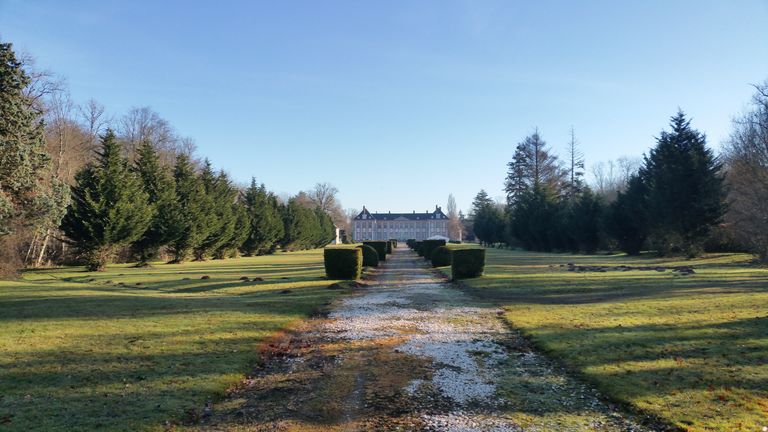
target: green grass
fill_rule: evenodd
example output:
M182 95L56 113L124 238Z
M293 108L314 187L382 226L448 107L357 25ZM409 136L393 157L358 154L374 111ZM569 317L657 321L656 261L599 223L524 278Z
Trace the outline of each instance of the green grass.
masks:
M657 417L686 431L758 431L768 424L768 270L750 265L751 256L739 254L716 254L693 260L674 260L648 257L632 258L624 256L582 256L518 252L488 249L485 277L463 281L469 293L504 306L506 319L530 338L538 346L597 386L605 395ZM675 275L671 271L573 272L558 266L571 262L577 265L694 266L697 274L686 276Z
M195 411L243 378L257 358L257 344L324 306L343 291L325 289L333 281L323 280L322 250L259 257L174 265L159 264L145 270L117 264L104 273L89 273L78 267L26 272L21 280L0 282L0 430L74 431L79 430L160 430L166 421L174 422L195 415ZM241 282L240 276L265 278L263 282Z

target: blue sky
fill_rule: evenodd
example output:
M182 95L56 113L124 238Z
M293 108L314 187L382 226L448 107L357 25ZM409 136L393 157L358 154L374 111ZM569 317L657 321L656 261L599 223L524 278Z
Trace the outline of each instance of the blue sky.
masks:
M343 206L381 211L425 210L444 203L451 192L464 210L481 187L500 197L506 166L516 143L536 127L554 149L563 154L571 125L589 163L645 153L678 107L686 111L715 148L728 135L731 118L745 107L753 91L749 84L768 80L768 1L539 1L300 1L246 2L224 1L68 1L0 0L0 38L36 56L40 65L65 76L77 102L95 98L116 116L135 106L150 106L171 122L182 135L194 137L200 153L244 183L253 175L277 193L295 192L326 180L339 188Z

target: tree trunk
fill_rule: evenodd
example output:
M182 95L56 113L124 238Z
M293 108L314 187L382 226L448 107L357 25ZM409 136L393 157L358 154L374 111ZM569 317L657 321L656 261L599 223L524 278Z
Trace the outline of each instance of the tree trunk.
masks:
M36 263L35 267L41 267L48 241L49 241L50 235L50 229L47 229L43 241Z

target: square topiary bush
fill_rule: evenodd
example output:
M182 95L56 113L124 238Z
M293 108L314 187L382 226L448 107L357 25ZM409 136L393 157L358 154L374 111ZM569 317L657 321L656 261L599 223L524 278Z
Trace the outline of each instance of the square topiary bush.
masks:
M452 250L446 246L439 246L432 251L431 258L431 262L433 267L441 267L450 266L452 263Z
M414 245L414 250L417 252L418 256L423 256L423 241L416 241Z
M370 245L363 244L356 247L362 250L363 256L363 267L378 267L379 261L379 257L377 251Z
M452 273L454 279L462 279L479 277L483 275L485 262L485 249L479 248L469 248L467 249L454 249L452 252Z
M388 247L387 248L388 241L364 241L363 244L368 245L374 248L378 254L378 257L380 261L386 260L386 256Z
M386 242L386 253L388 254L392 254L393 248L393 244L391 240L390 240Z
M426 260L430 260L431 258L432 251L438 247L447 245L445 240L423 240L422 245L423 251L422 256L424 256Z
M326 275L328 279L332 279L355 280L359 278L362 272L363 254L361 249L356 247L338 247L332 248L328 247L324 249L324 260Z

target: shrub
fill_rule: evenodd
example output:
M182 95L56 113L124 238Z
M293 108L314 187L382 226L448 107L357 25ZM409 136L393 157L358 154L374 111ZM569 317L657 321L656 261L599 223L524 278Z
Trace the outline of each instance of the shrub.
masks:
M324 249L324 260L326 275L329 279L337 279L354 280L360 277L362 269L363 257L363 253L361 249L356 247L342 247L332 248L328 247Z
M416 240L414 239L408 239L406 242L407 246L411 249L414 249L415 247Z
M422 255L425 259L430 260L432 251L438 247L445 246L446 242L445 240L424 240L422 243L423 251Z
M378 254L379 260L382 261L386 260L387 248L387 243L389 242L383 241L364 241L363 244L368 245L374 248Z
M482 276L484 270L485 258L485 249L479 248L470 248L466 249L454 249L452 252L452 273L454 279L459 279L472 278Z
M393 250L394 249L396 249L398 244L398 240L396 239L390 239L389 241L391 242Z
M450 240L449 243L452 244L460 244L463 243L459 240Z
M393 246L393 245L391 240L387 241L386 242L386 253L388 254L392 254Z
M418 256L423 256L423 241L416 241L415 244L414 250L417 252Z
M363 260L362 265L368 267L377 267L379 263L379 256L376 250L372 247L368 245L363 244L356 247L360 248L362 250L362 254Z
M445 246L439 246L432 251L431 257L432 267L442 267L451 265L452 261L452 250Z

